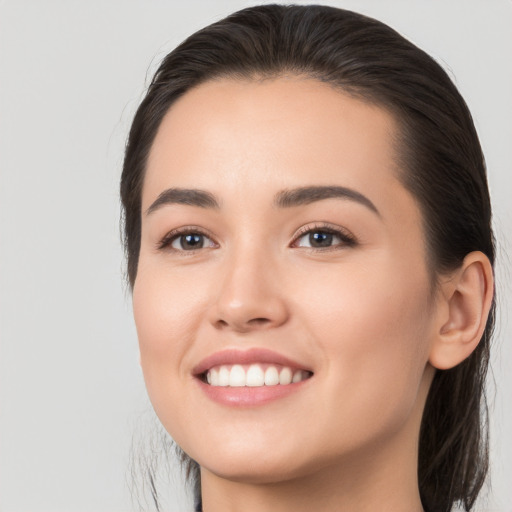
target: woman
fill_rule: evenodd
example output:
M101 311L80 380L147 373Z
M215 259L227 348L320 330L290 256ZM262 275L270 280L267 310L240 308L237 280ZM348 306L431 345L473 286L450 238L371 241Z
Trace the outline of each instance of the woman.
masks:
M332 510L449 511L457 501L470 511L484 480L488 462L484 390L494 309L493 282L494 250L484 160L469 111L448 76L430 57L381 22L332 7L266 5L243 10L194 34L163 60L135 117L128 142L121 185L129 275L146 386L159 420L184 452L203 510Z

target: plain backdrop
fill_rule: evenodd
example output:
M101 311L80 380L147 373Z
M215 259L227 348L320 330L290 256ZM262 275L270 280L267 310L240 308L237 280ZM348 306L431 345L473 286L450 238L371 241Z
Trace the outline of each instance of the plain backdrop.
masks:
M114 0L104 1L0 1L0 433L0 512L115 512L134 511L126 478L133 433L137 445L152 419L138 362L138 352L129 292L123 282L122 252L119 240L119 211L118 188L124 143L134 111L157 64L168 51L194 31L254 2L237 0L171 1ZM492 446L492 492L484 494L477 511L512 512L512 378L511 323L512 295L510 258L512 234L512 3L507 0L414 1L341 0L323 2L368 14L386 22L434 56L448 70L471 108L487 159L499 249L497 273L500 315L493 355L493 375L489 387ZM173 471L167 488L169 512L191 510L178 469Z

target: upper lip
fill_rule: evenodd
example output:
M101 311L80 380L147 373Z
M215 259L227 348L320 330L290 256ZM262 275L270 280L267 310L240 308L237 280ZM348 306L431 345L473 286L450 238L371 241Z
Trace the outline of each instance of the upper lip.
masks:
M271 350L262 348L253 348L248 350L232 349L226 349L212 354L203 359L200 363L193 368L193 374L198 375L203 374L214 366L240 364L264 363L271 364L276 364L289 367L293 369L299 369L311 371L309 368L296 361Z

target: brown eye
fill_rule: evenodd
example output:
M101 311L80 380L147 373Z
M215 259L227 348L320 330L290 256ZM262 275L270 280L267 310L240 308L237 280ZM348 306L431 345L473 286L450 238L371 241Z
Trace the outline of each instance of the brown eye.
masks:
M187 233L176 236L170 245L174 249L187 251L201 249L205 247L209 247L213 245L213 242L209 238L204 235L200 233Z
M354 240L343 233L332 230L312 229L307 232L297 239L296 246L301 247L313 248L317 249L328 248L339 246L350 246L354 245Z
M328 247L332 245L334 237L332 233L320 232L311 232L308 236L308 240L311 247Z

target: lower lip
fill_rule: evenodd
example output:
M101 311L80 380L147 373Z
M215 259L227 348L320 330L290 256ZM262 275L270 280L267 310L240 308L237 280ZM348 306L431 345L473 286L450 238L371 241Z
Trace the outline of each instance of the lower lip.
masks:
M263 405L282 398L289 396L303 388L311 378L296 383L285 385L250 387L246 387L212 386L199 379L196 380L203 392L213 401L223 405L238 407L246 407Z

